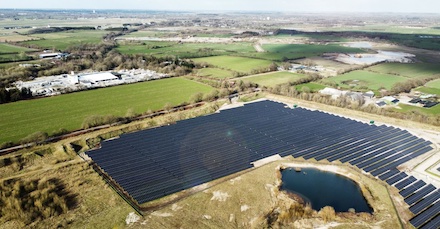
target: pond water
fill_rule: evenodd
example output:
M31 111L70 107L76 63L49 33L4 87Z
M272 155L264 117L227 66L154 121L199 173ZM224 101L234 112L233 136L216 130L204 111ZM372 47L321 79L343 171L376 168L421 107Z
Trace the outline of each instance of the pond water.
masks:
M296 194L301 197L307 202L311 204L312 208L318 211L325 206L332 206L336 212L346 212L351 208L355 209L356 212L363 212L372 213L372 210L365 199L358 185L350 179L333 173L321 171L317 169L309 168L302 168L300 172L288 168L281 172L283 184L282 184L281 189Z

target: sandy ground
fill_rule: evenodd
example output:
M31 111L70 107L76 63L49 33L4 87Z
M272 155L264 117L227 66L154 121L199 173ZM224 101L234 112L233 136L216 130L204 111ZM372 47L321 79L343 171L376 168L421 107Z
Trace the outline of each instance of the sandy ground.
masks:
M252 165L253 163L254 167L259 167L266 164L273 162L273 161L282 160L282 157L278 154L268 157L262 159L251 163Z

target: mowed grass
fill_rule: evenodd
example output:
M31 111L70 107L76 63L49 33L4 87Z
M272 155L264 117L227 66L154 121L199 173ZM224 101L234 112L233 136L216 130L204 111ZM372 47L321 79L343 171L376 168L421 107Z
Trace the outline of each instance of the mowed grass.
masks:
M244 73L249 73L254 69L258 69L262 68L267 67L272 63L272 61L266 60L256 59L244 57L228 56L213 56L215 57L198 58L192 59L196 62L200 62L199 63L203 62L222 68Z
M138 113L144 112L149 109L156 110L163 108L165 104L169 103L173 105L177 105L185 101L189 101L190 97L197 92L208 93L213 89L209 86L182 78L172 78L153 81L80 92L52 97L4 104L0 105L0 144L9 141L15 142L37 131L42 131L50 134L62 128L69 130L80 129L83 121L86 117L93 115L108 115L123 116L127 113L128 109L133 109Z
M256 83L259 85L269 87L273 87L279 84L281 84L291 82L302 78L306 76L300 74L288 72L276 72L274 73L262 74L244 78L242 80L245 82L251 82Z
M440 75L440 65L436 64L422 63L407 64L403 63L384 63L367 68L369 70L380 73L390 74L404 76L410 78L425 78L430 77L434 75Z
M3 53L17 53L24 52L35 51L35 50L24 47L16 46L4 43L0 43L0 54Z
M342 87L347 88L352 87L356 88L363 87L367 87L373 90L379 90L380 88L384 88L388 90L396 83L401 82L408 80L407 78L400 76L385 74L376 73L362 70L357 70L359 71L354 71L349 73L326 79L326 81L332 81Z
M198 70L196 74L198 76L213 78L223 79L226 78L232 78L233 76L232 72L228 70L216 68L205 68Z
M25 41L22 43L27 44L32 44L42 48L52 49L53 48L60 50L64 50L70 46L82 44L86 43L93 44L98 44L102 42L102 36L110 32L104 31L74 30L76 31L70 31L53 33L41 34L35 34L31 36L35 39L39 39L40 40Z

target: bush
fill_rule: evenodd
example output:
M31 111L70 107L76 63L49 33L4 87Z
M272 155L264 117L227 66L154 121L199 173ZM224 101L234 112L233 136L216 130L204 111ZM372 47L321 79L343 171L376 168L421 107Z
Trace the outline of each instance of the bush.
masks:
M197 93L193 95L192 95L190 99L191 103L197 103L202 101L203 99L203 95L204 97L203 93L199 92Z
M20 140L20 143L23 144L34 142L41 142L47 139L48 138L48 134L44 132L39 131L34 133L33 133L24 138Z
M323 220L327 222L330 221L334 220L336 215L335 210L330 206L326 206L319 211L319 215Z
M116 116L110 115L104 115L106 116L98 115L93 115L85 118L82 124L82 128L85 129L102 125L114 123L118 121L118 119Z

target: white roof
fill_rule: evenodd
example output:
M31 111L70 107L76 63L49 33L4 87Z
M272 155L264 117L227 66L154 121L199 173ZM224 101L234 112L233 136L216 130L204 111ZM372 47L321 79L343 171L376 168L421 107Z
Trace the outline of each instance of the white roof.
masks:
M88 81L95 82L111 80L115 80L119 78L109 72L105 72L103 73L99 73L87 75L84 75L80 76L80 80L83 81L83 80Z
M382 98L383 100L390 101L390 102L396 99L397 98L395 98L391 96L386 96Z
M345 94L345 92L337 89L327 87L319 91L320 93L328 95L339 95L337 96Z

